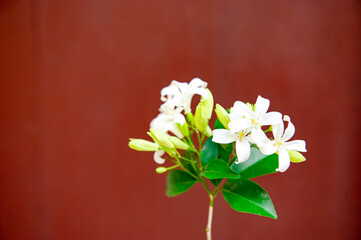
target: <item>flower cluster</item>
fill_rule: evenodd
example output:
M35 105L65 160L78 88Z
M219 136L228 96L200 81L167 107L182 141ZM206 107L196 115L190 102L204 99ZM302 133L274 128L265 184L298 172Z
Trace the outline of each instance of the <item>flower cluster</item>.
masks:
M140 151L154 151L154 159L156 163L163 164L166 160L173 165L169 167L158 167L155 172L160 173L167 172L166 196L173 197L185 192L197 183L201 183L209 196L210 200L209 209L209 220L206 228L207 240L211 240L211 226L214 200L218 194L222 193L225 200L236 211L255 214L276 219L277 215L272 202L267 192L256 183L252 182L253 178L277 172L285 172L289 167L291 162L303 162L306 158L299 152L306 152L306 143L302 140L289 141L295 133L295 128L289 116L276 112L268 112L270 101L258 95L255 105L236 101L231 109L227 110L217 103L214 110L217 116L214 130L210 129L209 122L212 115L214 104L213 96L207 87L207 83L198 78L194 78L190 83L183 83L173 80L170 85L161 90L161 98L163 102L159 109L159 115L151 121L148 134L154 141L149 141L141 139L130 139L128 147ZM193 95L199 95L201 99L193 113L191 108ZM272 132L274 137L267 137L268 132ZM284 131L284 122L289 123ZM163 157L166 152L167 156Z
M255 104L256 105L246 104L240 101L236 101L228 114L224 110L219 112L228 115L229 122L224 124L227 129L217 129L213 131L213 142L224 144L236 142L237 163L246 161L250 155L250 144L256 144L263 154L270 155L277 152L279 156L279 166L277 171L283 172L287 170L290 165L290 153L286 150L306 152L306 145L304 140L295 140L287 142L295 134L295 128L291 121L289 116L285 115L283 120L288 122L288 126L284 133L284 124L282 120L282 114L278 112L267 112L270 105L270 101L260 96L259 95ZM262 126L267 126L271 125L273 135L273 139L268 138L262 128Z
M162 164L166 161L162 157L166 151L170 156L174 156L178 152L174 149L188 149L194 144L189 144L189 130L193 130L203 132L208 136L213 135L212 141L221 144L227 144L235 142L236 158L236 164L246 161L249 157L251 152L251 146L256 145L264 155L270 155L275 153L279 155L279 166L276 170L282 172L286 171L290 165L290 157L296 162L303 161L304 157L298 152L306 152L306 145L304 140L297 140L289 141L295 132L295 128L291 121L289 116L285 115L282 119L282 114L278 112L267 112L269 108L270 104L269 100L259 96L255 104L246 103L239 101L235 102L229 113L217 103L215 111L219 120L226 129L216 129L212 132L208 126L208 122L211 117L213 105L213 98L211 92L206 88L208 84L199 78L195 78L188 83L190 84L173 80L170 85L161 90L161 99L164 103L160 107L158 116L151 121L149 135L153 138L154 143L145 140L137 139L131 139L130 144L131 148L142 151L155 151L154 156L155 162ZM196 110L195 117L192 113L191 106L192 99L195 94L201 95L201 101ZM268 138L265 133L272 130L273 138ZM272 126L265 131L261 130L263 126ZM284 132L284 121L288 122L288 126ZM177 137L169 135L170 133Z
M189 84L173 80L170 85L161 90L161 99L164 103L160 107L158 116L151 121L149 134L156 143L152 143L145 140L137 139L131 139L129 146L135 150L146 151L155 151L154 156L155 163L162 164L166 161L162 157L166 151L169 155L174 156L178 152L174 149L181 149L185 150L189 148L188 141L181 142L183 141L179 140L189 136L189 131L185 116L186 115L191 119L195 118L191 112L191 104L193 96L197 94L201 96L201 102L204 106L200 105L196 108L203 110L197 114L196 112L196 119L191 123L196 125L200 130L202 127L201 120L206 119L208 133L210 132L210 128L208 126L208 120L210 119L213 105L213 98L210 92L207 88L207 83L198 78L193 78ZM174 134L176 137L168 135L170 133ZM204 117L204 115L208 115L209 117ZM142 144L141 148L138 147ZM144 147L146 143L147 147Z

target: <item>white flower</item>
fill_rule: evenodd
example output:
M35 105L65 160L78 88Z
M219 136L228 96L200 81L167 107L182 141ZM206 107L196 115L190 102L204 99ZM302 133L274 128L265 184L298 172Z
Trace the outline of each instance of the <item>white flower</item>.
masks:
M237 159L238 159L236 163L244 162L245 161L249 158L250 154L250 148L249 139L247 135L249 131L248 129L242 130L236 133L232 133L231 131L224 129L216 129L214 130L213 131L213 137L212 141L218 143L222 144L226 144L234 142L236 142L236 147L235 145L237 155Z
M270 103L270 101L260 96L258 96L255 106L255 112L248 106L244 103L240 101L236 101L229 115L230 119L228 126L231 132L235 133L246 129L250 129L252 135L255 130L260 130L261 132L261 127L265 125L271 125L278 124L282 123L282 114L278 112L271 112L267 113Z
M182 126L185 122L185 118L183 114L181 114L182 108L175 108L175 107L172 103L169 102L163 103L160 108L160 112L157 117L152 120L150 124L150 127L161 131L165 133L169 131L176 135L178 137L183 139L183 135L180 131L177 126L177 123L181 124Z
M263 131L255 131L252 135L253 139L257 144L259 148L263 154L268 155L272 154L278 151L279 159L279 167L275 170L282 172L286 171L290 165L290 156L287 150L295 150L301 152L306 152L306 145L305 141L301 140L297 140L289 141L287 140L291 139L295 132L295 128L291 121L289 116L285 115L283 120L288 122L288 127L284 132L284 126L283 122L280 124L272 125L272 129L274 140L269 140L266 135Z
M193 78L190 83L183 83L173 80L169 86L162 89L161 92L161 100L164 101L170 102L177 107L183 107L185 114L192 112L191 111L191 103L192 97L196 94L201 95L204 101L208 97L208 93L205 88L207 87L207 83L198 78Z
M157 152L156 150L154 154L153 158L154 156L154 161L159 164L163 164L165 161L165 159L161 157L165 154L165 151L161 150L157 150Z

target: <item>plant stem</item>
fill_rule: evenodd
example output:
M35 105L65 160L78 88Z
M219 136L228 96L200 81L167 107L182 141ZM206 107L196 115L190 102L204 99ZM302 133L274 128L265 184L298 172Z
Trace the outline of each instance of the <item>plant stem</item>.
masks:
M211 240L212 236L211 238L211 229L213 213L213 207L214 199L212 194L208 195L210 196L210 201L208 217L208 221L206 229L207 239L207 240Z

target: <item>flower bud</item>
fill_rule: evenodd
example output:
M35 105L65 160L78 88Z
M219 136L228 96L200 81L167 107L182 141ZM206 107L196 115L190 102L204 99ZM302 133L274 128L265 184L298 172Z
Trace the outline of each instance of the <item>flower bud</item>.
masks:
M173 143L174 147L177 149L187 150L189 147L188 145L178 138L173 136L169 136L169 140Z
M199 131L204 132L206 129L208 125L208 119L206 115L204 106L201 101L196 108L195 114L194 123L196 127Z
M290 161L294 163L298 163L306 161L306 159L300 152L292 150L287 150L289 154L290 158Z
M182 134L182 135L186 137L186 136L190 136L189 135L188 123L186 122L182 125L178 123L176 124L179 130Z
M168 138L168 135L156 129L151 128L149 133L148 131L148 133L159 146L169 149L175 148L174 147L172 143Z
M194 117L192 113L187 113L186 116L187 119L191 126L192 125L193 127L194 123Z
M214 100L211 92L207 87L208 96L204 101L202 96L201 101L202 105L203 103L205 117L209 120L211 118L214 104Z
M218 104L216 104L216 106L215 111L218 119L226 129L230 129L228 127L228 125L230 121L230 119L227 112L223 107Z
M158 167L157 169L156 167L156 172L159 174L161 174L167 171L168 169L164 167Z
M146 140L140 139L128 139L130 140L128 146L129 144L129 147L135 150L140 151L157 151L159 148L160 147L156 144L152 142Z
M213 133L212 129L208 126L207 125L206 132L206 136L209 137L213 135Z

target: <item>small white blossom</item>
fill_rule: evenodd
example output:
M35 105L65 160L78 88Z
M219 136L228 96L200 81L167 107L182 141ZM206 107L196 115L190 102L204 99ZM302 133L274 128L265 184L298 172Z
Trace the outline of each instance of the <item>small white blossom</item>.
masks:
M198 78L193 78L189 84L188 83L180 82L173 80L169 86L162 89L161 92L161 100L166 101L171 103L177 107L183 107L185 114L192 112L191 111L191 103L192 97L196 94L201 95L204 101L208 97L208 93L205 88L207 87L207 83Z
M268 139L266 135L263 131L255 131L252 135L253 139L257 144L259 148L263 154L268 155L272 154L278 151L279 159L279 167L275 170L282 172L286 171L290 165L290 156L287 150L293 150L301 152L306 152L306 144L304 140L300 140L287 141L292 138L295 132L295 128L291 121L290 117L286 115L283 120L288 122L288 127L284 132L284 126L283 122L276 125L272 125L272 129L274 140Z
M218 143L222 144L226 144L234 142L236 142L236 146L235 147L237 155L237 161L236 163L244 162L245 161L249 158L250 154L250 149L249 138L246 134L250 131L248 129L242 130L236 133L232 133L231 131L224 129L217 129L213 130L213 137L212 141Z
M182 110L182 108L176 108L172 103L168 102L162 104L159 110L160 112L157 117L152 120L150 124L150 127L161 131L166 133L169 131L176 135L178 137L183 139L183 135L180 131L177 126L177 123L181 124L182 126L185 122L185 118L183 114L181 114Z
M236 101L229 115L230 121L228 125L229 130L234 133L238 132L242 130L249 129L252 135L255 130L261 130L261 127L265 125L272 125L282 123L282 114L278 112L271 112L267 113L271 101L260 96L258 96L255 106L255 110L254 111L248 106L244 103L240 101Z

